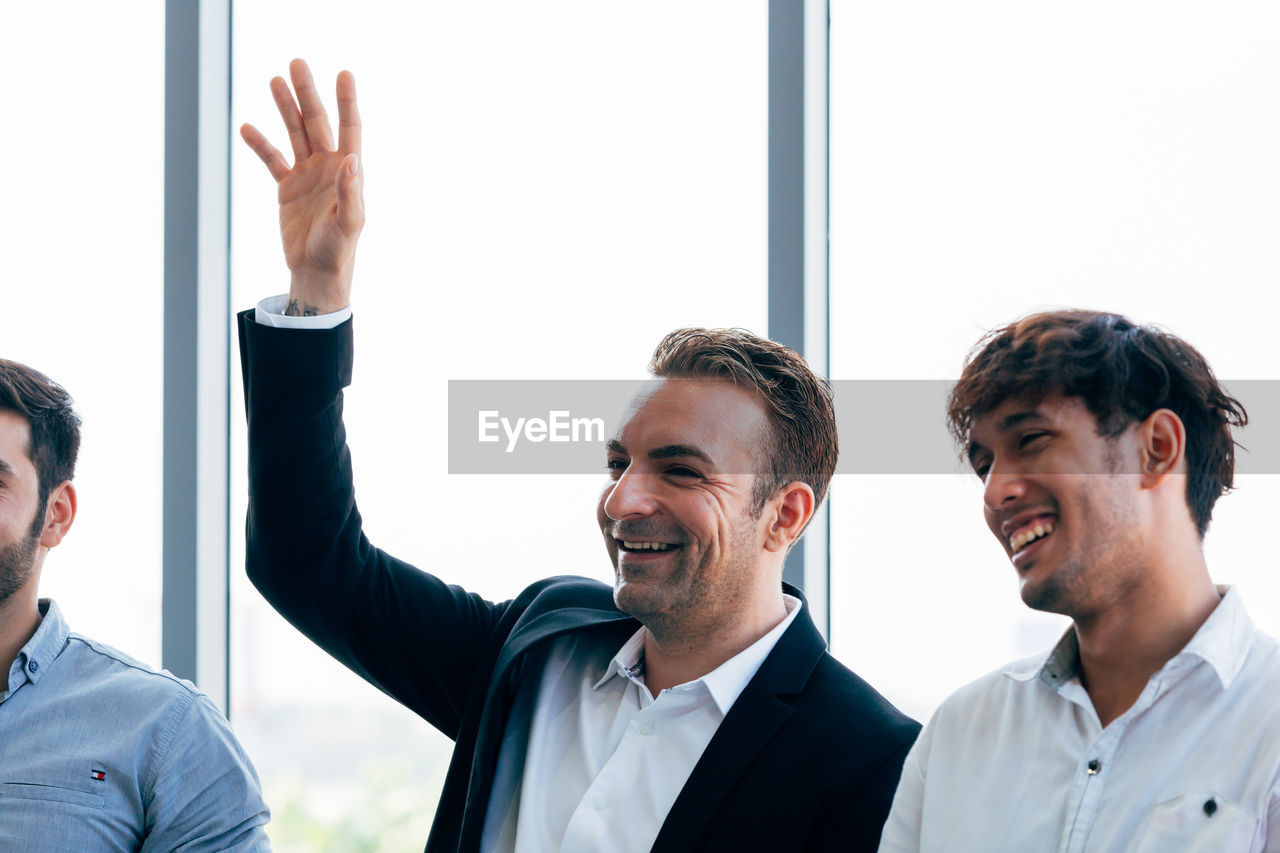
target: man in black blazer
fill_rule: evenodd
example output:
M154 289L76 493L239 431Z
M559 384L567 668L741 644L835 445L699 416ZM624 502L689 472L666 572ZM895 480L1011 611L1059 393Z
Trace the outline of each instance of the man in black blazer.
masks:
M354 80L346 71L338 77L339 137L336 147L308 69L296 59L290 68L297 100L280 77L271 82L296 157L293 167L250 125L241 132L279 184L282 230L292 279L289 295L239 315L239 329L249 427L250 481L247 563L251 580L286 618L339 660L454 739L455 749L427 849L431 851L561 851L874 850L917 725L829 655L798 590L781 583L782 563L823 498L836 464L836 435L830 390L793 351L737 330L678 330L661 342L650 368L657 378L634 400L606 451L610 476L596 513L617 577L614 588L572 576L539 581L508 602L493 604L377 550L363 535L342 419L342 391L352 376L353 332L348 305L355 246L364 221ZM279 328L292 316L313 328Z

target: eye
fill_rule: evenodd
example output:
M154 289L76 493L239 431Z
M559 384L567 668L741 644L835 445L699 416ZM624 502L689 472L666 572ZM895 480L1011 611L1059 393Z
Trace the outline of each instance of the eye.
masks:
M665 470L670 475L679 478L700 478L701 476L697 471L685 466L671 466Z
M627 460L620 458L611 458L606 460L606 467L611 477L618 477L628 466Z
M985 481L986 478L991 466L989 462L982 462L984 463L974 465L974 470L980 480Z
M1025 448L1038 439L1047 437L1049 434L1046 432L1031 432L1021 436L1019 440L1019 448Z

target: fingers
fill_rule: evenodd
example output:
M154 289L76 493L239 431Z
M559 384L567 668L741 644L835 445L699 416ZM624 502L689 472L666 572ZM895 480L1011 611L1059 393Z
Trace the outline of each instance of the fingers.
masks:
M350 71L341 71L337 79L337 98L339 121L338 143L340 152L361 154L361 125L358 111L354 77Z
M295 162L299 162L307 158L312 152L301 114L298 109L288 85L282 77L275 77L270 82L270 90L289 134Z
M263 134L250 124L244 124L240 129L241 136L248 145L267 167L272 177L278 182L288 175L290 168L281 153L267 141Z
M312 150L319 148L333 150L333 145L329 122L310 71L304 60L296 59L290 63L290 75L297 98L303 125Z
M359 171L359 157L351 153L343 160L336 178L337 192L337 222L343 233L350 237L358 236L364 223L364 209L361 195Z

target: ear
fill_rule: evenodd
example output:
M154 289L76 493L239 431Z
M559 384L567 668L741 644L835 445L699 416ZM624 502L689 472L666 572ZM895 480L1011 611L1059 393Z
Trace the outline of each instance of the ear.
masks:
M1155 411L1137 427L1137 435L1141 468L1142 488L1153 488L1172 474L1185 474L1186 433L1184 425L1179 416L1171 410L1162 408Z
M77 510L77 497L75 489L70 481L65 481L53 491L46 506L44 523L38 545L47 548L52 548L58 545L72 526Z
M767 510L772 520L767 531L764 546L767 551L785 553L800 536L815 510L815 497L812 489L808 484L798 481L793 481L782 488L769 504Z

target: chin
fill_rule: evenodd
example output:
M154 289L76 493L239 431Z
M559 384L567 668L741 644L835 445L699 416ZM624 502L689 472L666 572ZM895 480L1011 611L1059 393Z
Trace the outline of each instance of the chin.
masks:
M660 589L647 588L642 584L619 579L616 583L613 596L615 605L622 611L646 624L650 621L665 618L673 608L671 603Z

